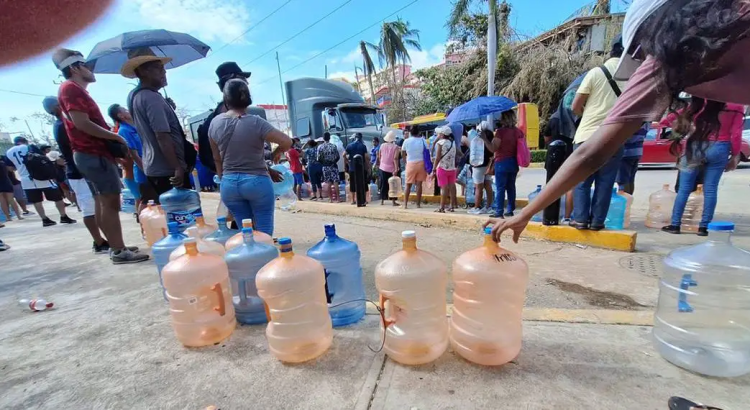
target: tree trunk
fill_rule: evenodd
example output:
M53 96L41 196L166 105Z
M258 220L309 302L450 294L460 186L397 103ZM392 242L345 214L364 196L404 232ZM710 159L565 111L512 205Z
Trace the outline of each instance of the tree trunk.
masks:
M370 90L370 103L371 105L375 105L374 98L375 91L373 85L372 78L372 74L370 73L368 73L368 83Z

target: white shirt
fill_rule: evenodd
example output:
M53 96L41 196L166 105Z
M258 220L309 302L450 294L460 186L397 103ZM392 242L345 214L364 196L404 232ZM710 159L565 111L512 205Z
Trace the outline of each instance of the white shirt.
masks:
M407 162L418 162L423 161L423 152L425 147L425 143L424 138L412 136L404 141L402 148L402 151L406 152L407 156Z
M23 162L23 158L28 154L29 149L27 145L18 145L11 148L6 152L6 156L10 159L17 171L20 177L20 181L23 189L39 189L48 188L54 185L49 181L32 180L27 169Z

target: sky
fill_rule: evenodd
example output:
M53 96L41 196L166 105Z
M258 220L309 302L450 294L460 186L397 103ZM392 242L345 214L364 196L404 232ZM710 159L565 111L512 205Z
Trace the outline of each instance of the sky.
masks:
M96 23L74 37L63 41L59 46L79 50L87 56L96 43L129 31L158 28L189 33L213 48L206 58L169 71L167 94L191 115L197 115L214 107L221 97L214 71L221 62L236 61L243 70L252 72L250 83L254 104L283 104L276 60L278 51L283 81L304 77L324 77L327 67L329 78L344 77L354 80L354 65L362 66L357 44L361 40L377 42L380 23L401 17L420 32L422 51L410 50L413 70L435 65L442 61L448 34L445 25L452 6L450 0L255 0L118 0ZM37 133L49 126L28 118L35 112L40 112L42 96L57 94L58 84L62 79L52 63L50 51L25 62L0 69L0 122L5 132L28 131L24 120L28 120L31 131ZM512 7L511 24L518 33L531 36L553 28L591 0L510 0ZM124 105L127 94L135 85L134 80L111 74L97 74L97 82L87 88L104 113L109 105L116 103ZM485 1L477 0L474 7L478 11L487 6ZM613 1L616 12L623 8L621 2ZM12 122L10 117L17 117L22 121Z

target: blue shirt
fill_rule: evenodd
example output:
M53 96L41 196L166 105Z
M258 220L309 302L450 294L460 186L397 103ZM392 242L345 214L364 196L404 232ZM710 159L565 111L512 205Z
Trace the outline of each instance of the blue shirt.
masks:
M360 141L356 140L349 144L346 148L346 152L348 157L349 165L349 172L355 172L354 159L354 155L361 155L364 161L367 153L367 149L364 143Z
M638 158L643 156L643 151L644 141L646 136L649 129L649 123L645 123L636 133L627 140L624 146L624 151L623 158L631 158L638 157Z
M377 154L380 148L380 145L379 145L372 148L370 154L371 158L370 159L371 163L375 163L375 162L377 158Z
M137 151L138 154L142 159L143 151L141 139L134 127L126 123L122 122L118 131L118 134L123 137L127 143L129 149ZM144 172L134 163L134 174L135 182L140 184L147 182L147 178Z

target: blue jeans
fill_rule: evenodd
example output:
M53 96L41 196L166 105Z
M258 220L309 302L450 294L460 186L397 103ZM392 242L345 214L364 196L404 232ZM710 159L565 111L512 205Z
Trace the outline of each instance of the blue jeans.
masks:
M308 165L308 175L310 179L311 184L313 193L317 193L319 189L322 193L322 180L323 176L322 165L319 163L312 163Z
M515 158L508 158L494 163L495 181L495 186L496 190L495 197L494 209L497 214L502 214L505 207L505 197L507 191L508 204L506 213L510 213L514 211L516 207L516 178L519 170L517 162Z
M618 173L624 150L620 148L617 153L598 170L577 186L574 190L574 219L579 224L586 224L596 227L603 227L609 210L612 191ZM591 192L592 183L595 187L594 193L592 199ZM581 144L575 144L574 150L579 148Z
M704 193L704 204L702 217L699 227L706 228L713 218L717 202L718 184L728 162L731 151L731 144L727 142L716 142L705 145L705 155L698 149L694 150L693 161L699 161L703 160L705 172L703 185ZM697 177L699 173L699 167L693 166L688 166L686 158L684 155L680 161L679 189L673 209L671 224L680 227L682 218L688 198L693 189Z
M271 178L267 175L253 175L241 173L224 174L221 180L221 198L234 217L236 221L240 222L244 219L252 219L257 229L269 235L273 236L274 224L275 197Z

